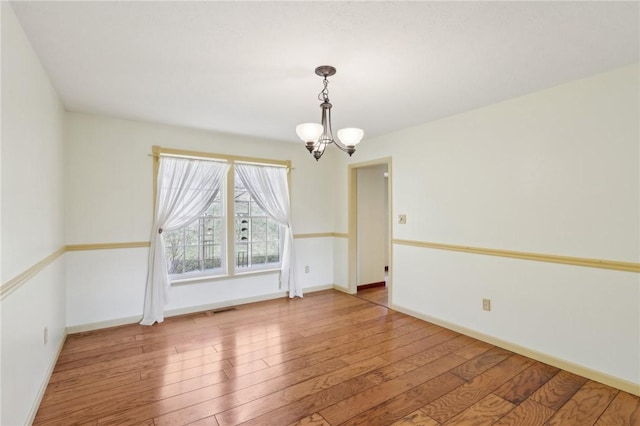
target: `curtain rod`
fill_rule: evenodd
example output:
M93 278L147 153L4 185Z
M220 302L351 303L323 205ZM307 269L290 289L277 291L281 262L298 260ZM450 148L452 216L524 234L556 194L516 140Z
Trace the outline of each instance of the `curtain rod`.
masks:
M230 162L226 159L221 158L205 157L201 157L188 155L174 154L164 153L160 153L159 156L162 157L178 158L198 160L201 161L224 162L225 163ZM153 153L150 156L154 157Z

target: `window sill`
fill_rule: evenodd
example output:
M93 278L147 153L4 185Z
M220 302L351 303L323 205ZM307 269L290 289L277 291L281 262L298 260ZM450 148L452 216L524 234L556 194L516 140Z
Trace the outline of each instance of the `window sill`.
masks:
M193 277L170 280L170 286L177 286L208 281L231 280L235 278L238 278L250 276L267 274L278 273L280 272L280 268L274 268L272 269L264 269L245 271L233 274L233 275L226 274L214 275L209 275L197 276Z

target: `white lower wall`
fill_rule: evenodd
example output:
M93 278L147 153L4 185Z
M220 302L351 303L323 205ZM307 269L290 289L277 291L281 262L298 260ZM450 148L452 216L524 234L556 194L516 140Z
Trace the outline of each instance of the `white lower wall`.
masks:
M296 251L297 273L297 278L304 288L331 285L334 283L333 278L333 237L323 237L321 238L307 238L295 239L294 243ZM309 272L305 273L305 266L309 266Z
M341 287L345 289L349 289L349 275L348 252L348 238L337 237L333 239L333 254L334 258L333 281L336 286Z
M169 302L166 308L167 312L181 312L185 310L191 311L208 306L226 306L273 296L286 297L284 290L279 290L279 272L274 271L257 274L241 275L226 279L176 284L172 285Z
M112 324L130 323L142 318L148 256L148 248L129 248L123 249L74 251L66 253L67 271L67 321L72 330L97 328ZM169 313L181 313L214 306L223 306L266 297L284 296L284 290L279 287L279 272L262 273L181 283L172 285L169 302L165 309ZM329 287L333 284L333 263L331 238L295 239L297 262L297 277L304 288ZM304 272L304 265L309 265L309 273Z
M393 302L397 305L460 326L566 361L634 383L640 383L640 312L638 308L640 289L636 273L531 261L440 250L394 244ZM482 311L482 298L491 299L491 312Z
M142 317L142 308L144 300L148 255L148 248L136 248L134 249L123 249L74 251L66 253L67 269L67 325L71 327L135 317Z
M2 303L1 319L2 325L2 344L1 348L2 360L1 370L2 382L2 425L19 425L26 424L34 418L38 403L43 394L65 336L65 257L60 257L8 296ZM47 343L43 342L45 326L48 331Z

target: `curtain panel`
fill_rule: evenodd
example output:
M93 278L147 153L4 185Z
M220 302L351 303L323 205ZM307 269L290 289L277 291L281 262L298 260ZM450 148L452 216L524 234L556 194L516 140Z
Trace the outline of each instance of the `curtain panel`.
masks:
M143 318L140 324L145 325L163 322L164 318L164 308L168 301L170 287L165 250L163 231L170 231L183 227L202 215L213 201L220 190L229 169L229 164L225 162L208 161L173 157L160 157L160 163L157 181L157 191L146 284Z
M293 241L293 233L291 223L289 190L286 169L279 167L260 166L235 163L235 170L252 197L262 209L266 213L283 228L285 232L281 262L280 288L289 290L289 298L303 297L303 291L296 278L295 274L296 268Z

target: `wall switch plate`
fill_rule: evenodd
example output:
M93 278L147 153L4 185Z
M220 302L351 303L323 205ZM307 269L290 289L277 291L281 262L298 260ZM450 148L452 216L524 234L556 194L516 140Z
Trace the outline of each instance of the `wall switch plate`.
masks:
M309 273L310 272L310 268L307 264L304 269L305 273Z
M406 214L399 214L398 217L398 223L401 224L406 224Z
M492 310L491 309L491 303L490 299L483 299L483 310L488 311Z
M48 327L45 326L44 329L44 344L46 345L48 342Z

